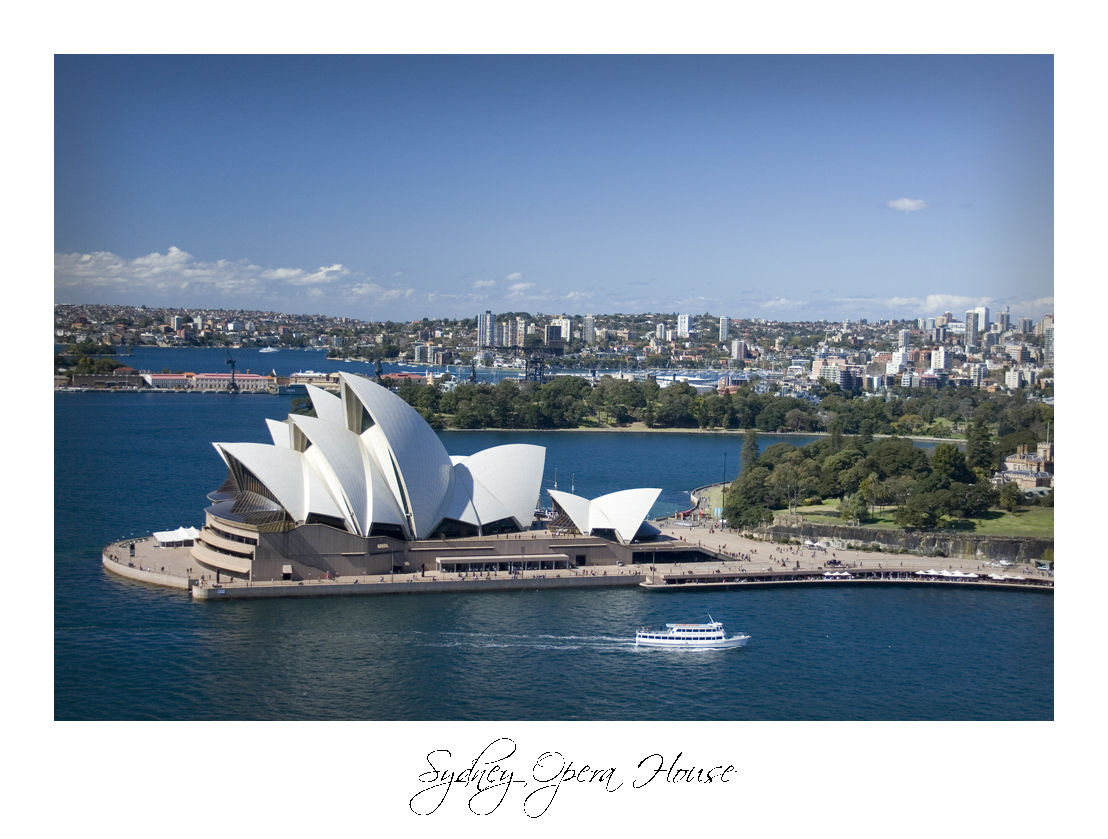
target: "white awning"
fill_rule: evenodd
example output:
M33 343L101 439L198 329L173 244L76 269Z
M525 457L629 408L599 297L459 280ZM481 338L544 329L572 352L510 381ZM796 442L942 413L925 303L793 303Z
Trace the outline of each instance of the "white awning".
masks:
M174 531L154 532L153 536L156 542L160 545L189 541L193 541L199 537L199 530L195 528L180 527Z

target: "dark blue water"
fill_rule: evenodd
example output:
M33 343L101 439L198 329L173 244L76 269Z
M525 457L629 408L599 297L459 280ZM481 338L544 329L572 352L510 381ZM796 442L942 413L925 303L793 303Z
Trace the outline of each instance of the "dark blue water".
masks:
M76 393L55 395L55 717L59 719L381 719L531 720L614 719L686 720L793 719L1053 719L1053 597L1041 594L907 588L856 588L660 593L631 590L376 597L301 601L194 603L185 593L126 581L103 572L99 556L103 544L126 535L201 523L206 493L221 484L226 472L210 441L269 441L263 419L284 417L289 398L265 396ZM725 451L732 477L738 466L740 436L482 432L443 434L448 450L459 455L502 442L533 442L547 447L547 487L557 467L559 486L590 496L633 486L663 486L660 506L675 509L687 501L687 490L721 479ZM679 652L636 649L630 639L638 625L706 618L707 614L755 637L745 650Z

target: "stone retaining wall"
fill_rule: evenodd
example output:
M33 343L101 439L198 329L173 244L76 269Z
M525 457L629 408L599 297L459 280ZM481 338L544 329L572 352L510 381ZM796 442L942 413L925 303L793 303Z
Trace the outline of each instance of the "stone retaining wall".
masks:
M794 526L772 526L755 530L755 536L766 540L783 542L792 539L817 541L838 549L859 548L876 544L881 551L894 553L901 550L926 555L940 555L955 558L973 558L996 561L1028 562L1041 559L1044 551L1054 549L1054 539L1000 537L968 534L885 530L804 522Z

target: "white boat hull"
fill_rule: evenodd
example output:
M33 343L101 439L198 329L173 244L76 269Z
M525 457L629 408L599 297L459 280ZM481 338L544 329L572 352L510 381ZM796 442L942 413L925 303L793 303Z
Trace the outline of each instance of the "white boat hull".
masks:
M636 633L636 645L665 648L682 649L722 649L745 646L751 636L740 635L727 638L722 623L715 621L705 624L670 623L663 629L644 628Z
M647 639L636 637L636 646L644 646L679 649L722 649L745 646L751 636L744 635L718 640L705 641L677 639Z

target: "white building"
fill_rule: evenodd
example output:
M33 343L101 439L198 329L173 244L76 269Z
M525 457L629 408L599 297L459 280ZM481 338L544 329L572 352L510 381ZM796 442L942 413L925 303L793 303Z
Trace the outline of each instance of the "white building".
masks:
M721 316L719 323L719 340L722 344L729 340L730 322L730 318L726 316Z
M968 310L965 314L964 337L964 343L966 347L975 347L978 343L978 314L976 310Z
M545 461L545 448L524 444L499 445L468 456L450 456L431 427L401 398L366 378L338 372L339 395L313 387L307 388L316 416L292 414L284 421L266 420L272 443L213 443L227 467L226 481L210 494L203 527L189 553L199 572L245 580L316 580L353 575L468 570L497 570L614 563L618 557L629 563L633 555L621 544L650 528L632 521L631 513L646 515L659 490L634 490L594 501L597 512L583 531L601 538L572 540L573 555L551 552L551 537L533 545L530 541L486 540L476 544L468 537L518 533L530 529L539 498Z
M677 334L679 338L689 337L689 314L679 314L677 321Z
M482 347L493 346L495 343L495 327L496 321L490 310L486 310L486 312L479 314L477 318L477 337L476 341L477 347Z
M978 316L977 319L977 325L979 334L989 331L990 325L990 313L988 308L984 306L978 306L975 310Z
M585 344L590 345L594 344L596 341L595 326L595 320L593 314L587 314L584 320L584 330L583 339Z
M564 315L551 319L551 325L559 327L562 340L568 343L573 338L572 325L572 319Z
M988 376L988 366L985 364L970 364L968 367L969 376L973 387L982 387Z

